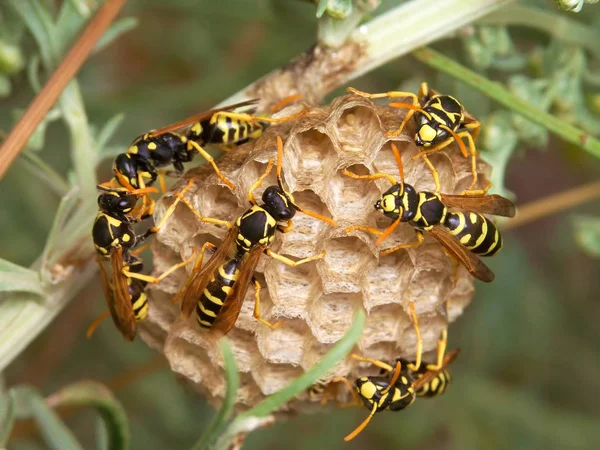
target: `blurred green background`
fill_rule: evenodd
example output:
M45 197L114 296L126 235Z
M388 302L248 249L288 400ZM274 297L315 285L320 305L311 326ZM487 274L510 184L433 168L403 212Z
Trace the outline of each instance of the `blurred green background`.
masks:
M322 413L300 417L251 434L244 448L253 449L541 449L600 449L600 341L597 328L600 320L600 263L576 244L576 214L599 214L598 201L506 232L504 250L489 263L497 275L492 285L477 284L477 295L463 316L450 329L450 347L461 347L462 353L453 366L454 384L442 398L417 402L406 412L378 414L366 431L348 445L341 439L365 417L367 411L324 409ZM232 0L129 0L123 14L139 18L139 26L87 61L78 77L91 123L100 124L119 111L127 117L110 144L123 149L137 134L203 111L314 45L316 31L315 8L309 2L273 0L236 1ZM73 381L90 378L108 382L125 406L131 423L133 449L190 449L210 419L212 411L197 395L182 388L164 365L156 364L156 355L139 339L127 346L111 326L102 326L91 341L84 338L85 327L104 308L98 280L93 281L5 372L6 385L30 383L47 395ZM542 133L527 140L522 138L506 169L506 186L521 204L600 178L599 160ZM43 248L59 199L33 178L19 159L0 183L0 257L26 266L32 263ZM487 118L498 108L473 90L406 57L393 62L353 83L358 88L375 91L417 86L422 79L446 93L457 95L470 111ZM515 73L548 80L540 60L565 49L542 33L521 27L510 29L515 59L525 57L525 63L506 67L506 56L482 68L489 78L506 82ZM68 137L59 121L49 127L41 157L61 174L69 170ZM26 107L33 94L23 73L12 78L12 95L1 100L0 130L11 129L13 109ZM95 425L92 412L83 410L65 419L86 448L93 448ZM434 46L470 67L478 66L477 57L467 51L475 42L453 37ZM33 428L20 423L9 444L10 449L46 448ZM581 16L571 17L599 30L600 6L588 5ZM582 83L588 93L600 95L598 85ZM523 2L552 10L552 1ZM100 180L109 178L110 160L100 171ZM26 54L35 47L27 38L23 43ZM134 381L123 380L123 372L134 373ZM377 13L398 2L388 1ZM587 109L584 113L591 120L594 113Z

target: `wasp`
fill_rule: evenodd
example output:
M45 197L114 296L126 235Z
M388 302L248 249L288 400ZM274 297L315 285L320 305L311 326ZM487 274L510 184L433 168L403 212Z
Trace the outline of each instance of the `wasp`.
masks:
M104 313L96 319L88 329L87 334L89 338L104 318L110 313L115 324L126 340L133 341L136 331L136 322L144 319L148 311L148 303L145 291L146 283L157 283L171 273L189 262L185 261L172 267L158 277L154 277L142 274L143 262L137 254L140 250L132 250L161 228L166 220L176 208L176 202L166 211L162 221L142 234L136 234L132 226L139 221L132 214L139 197L157 190L153 188L146 188L135 190L102 188L106 190L98 198L99 211L93 226L92 233L97 255L97 260L100 270L102 284L109 311ZM141 211L141 217L148 217L148 211ZM106 266L106 261L110 261L110 273Z
M355 179L374 180L385 178L392 184L391 188L384 192L375 205L375 209L394 221L385 231L370 227L357 225L347 228L345 232L360 230L379 236L376 245L380 245L394 230L400 222L409 222L415 229L416 237L414 241L383 250L380 255L389 254L401 249L418 247L423 241L425 231L437 239L452 257L461 262L474 277L486 282L491 282L494 278L493 272L480 260L479 256L492 256L502 248L502 237L494 223L482 214L488 214L513 218L515 214L515 207L511 201L499 195L454 195L442 194L436 191L418 191L412 186L384 173L377 173L361 176L344 169L345 175ZM401 158L396 145L391 145L400 173L403 173ZM450 208L457 208L461 211L450 211Z
M302 115L304 111L292 116L278 119L253 115L258 98L204 112L181 121L141 135L134 140L126 152L118 155L114 161L113 168L117 181L123 185L128 184L135 189L150 186L159 178L162 191L166 191L163 174L159 169L171 164L176 171L168 173L178 177L182 175L184 168L183 163L192 161L197 152L210 164L221 181L231 189L235 189L235 185L223 175L211 155L204 150L203 146L210 144L222 146L240 145L261 135L268 123L278 123L290 120ZM245 112L235 112L243 107L251 107Z
M250 284L254 284L255 294L254 318L273 329L282 323L271 324L260 316L260 284L254 277L254 271L263 253L283 263L294 267L324 257L324 252L314 256L295 261L274 252L269 248L277 231L284 233L292 230L292 219L298 211L337 227L333 220L311 211L305 210L295 203L293 195L284 188L281 176L281 168L283 145L281 138L277 136L277 185L267 186L262 195L262 204L257 204L253 192L261 186L273 167L273 157L269 160L266 170L248 191L249 208L233 223L200 215L184 196L178 193L177 197L188 206L200 221L226 227L229 231L216 250L211 243L205 243L188 280L173 301L182 300L181 313L187 319L195 309L197 323L203 328L209 328L211 332L228 333L236 321ZM215 251L206 264L202 263L204 253L207 248L211 248Z
M353 93L370 98L400 98L407 97L412 98L413 103L391 102L388 106L398 108L408 109L408 112L397 130L388 132L388 136L398 136L414 115L417 127L414 138L416 145L424 149L414 158L423 157L432 172L437 191L439 188L439 179L437 171L428 161L427 156L428 154L442 150L453 142L457 143L464 157L471 157L472 184L464 193L485 194L491 185L482 190L474 190L478 180L476 161L477 153L475 143L479 133L481 125L473 116L468 113L457 99L449 95L442 95L434 90L429 88L427 83L423 82L417 95L409 92L392 91L385 93L371 94L359 91L353 88L347 89ZM461 138L466 138L469 145L469 152Z

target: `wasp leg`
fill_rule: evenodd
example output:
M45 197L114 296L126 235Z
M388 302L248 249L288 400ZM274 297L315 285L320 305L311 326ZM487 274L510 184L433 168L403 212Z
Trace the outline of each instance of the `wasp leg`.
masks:
M293 224L292 220L288 220L287 224L285 226L281 225L278 225L277 228L281 233L285 233L290 232L293 228Z
M375 180L385 178L393 185L398 183L395 178L388 174L382 173L377 173L366 175L359 175L344 169L342 172L344 175L354 179L363 180Z
M437 351L437 357L436 364L428 364L427 369L431 371L439 371L443 366L443 361L447 345L447 329L444 329L438 342Z
M200 215L189 201L188 199L183 196L181 192L175 193L175 195L179 201L180 201L190 209L190 210L201 222L214 224L214 225L226 227L228 229L230 229L234 226L229 222L224 220L208 217L204 217Z
M343 230L345 234L346 233L349 233L356 230L362 231L379 236L383 235L383 231L373 227L369 227L360 225L354 225Z
M347 442L353 439L364 430L376 412L377 412L378 404L377 402L374 402L372 408L368 417L352 432L344 438L344 441Z
M345 404L343 407L361 406L362 403L354 387L349 380L345 377L336 377L332 379L332 383L344 383L350 392L353 398L353 402ZM322 400L322 404L324 404L323 402Z
M181 191L176 194L176 199L169 207L165 212L159 223L153 227L152 227L146 232L150 234L156 233L162 228L168 219L174 212L176 208L180 201L184 198L182 194L189 190L193 183L190 179L187 184Z
M379 360L363 357L353 353L349 356L356 360L369 363L390 373L394 371L394 367L393 367L386 363Z
M209 154L196 142L192 140L188 140L188 148L193 148L200 153L200 154L207 162L211 164L216 174L223 183L228 186L231 190L235 190L235 185L226 178L222 173L214 161L213 157Z
M300 94L297 94L293 95L287 96L277 103L270 109L270 113L275 113L288 105L297 101L299 101L304 97Z
M272 329L275 329L281 326L285 322L280 321L273 324L266 320L261 317L260 296L261 286L259 282L253 277L252 281L254 285L255 291L255 304L253 314L254 318L263 324L267 326Z
M384 250L380 252L380 256L388 255L401 249L416 248L420 246L424 240L424 236L422 232L415 229L416 239L407 244L403 244L393 247Z
M269 158L266 170L253 184L250 188L247 195L249 202L253 205L257 205L253 192L261 186L264 180L269 174L272 169L274 163L273 158Z
M465 123L460 127L467 129L470 133L473 138L474 141L476 141L478 136L481 129L481 123L478 121L473 121L475 122Z
M410 301L409 304L410 313L416 335L417 343L416 358L414 363L409 364L409 368L414 371L418 371L421 365L422 354L423 350L423 343L418 322L418 317L416 313L414 302Z
M101 314L91 323L86 332L86 336L89 340L92 337L95 331L98 327L110 314L109 310L107 309Z
M274 252L268 248L265 253L271 257L289 266L294 267L313 261L321 259L325 256L325 249L317 255L305 258L295 261L289 258Z
M413 93L409 92L397 91L391 91L384 93L379 93L373 94L358 90L354 88L350 87L346 91L360 96L373 99L374 98L400 98L409 97L413 99L413 105L418 105L419 104L417 95Z
M141 280L151 284L156 284L180 268L185 266L196 258L196 252L191 257L179 263L175 264L164 272L158 277L147 275L141 274L127 270L123 270L122 273L129 278L133 278Z
M209 242L205 242L203 245L192 270L192 273L198 273L202 269L203 263L204 254L207 248L209 248L214 251L217 247L213 244ZM189 287L190 283L195 279L193 277L189 277L188 281L186 283L183 287L172 300L173 303L178 303L180 299L185 293Z
M439 194L441 187L439 177L439 173L438 171L433 165L430 161L427 155L423 153L422 157L425 163L431 171L435 186L435 192Z
M159 184L161 189L161 193L163 194L166 193L167 189L166 188L165 175L165 171L163 170L159 170L158 173Z

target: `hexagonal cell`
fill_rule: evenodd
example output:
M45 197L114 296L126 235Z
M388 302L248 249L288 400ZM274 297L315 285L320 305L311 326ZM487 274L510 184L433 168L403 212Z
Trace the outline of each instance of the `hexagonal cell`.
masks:
M338 293L322 295L318 302L313 303L308 310L307 322L317 340L322 343L333 343L341 339L352 323L356 307L362 303L362 294Z
M204 217L209 217L221 220L232 221L240 214L240 209L236 195L226 186L215 186L208 186L204 192L204 189L199 197L198 212Z
M277 364L290 364L296 366L300 364L304 353L304 344L306 337L310 334L307 326L305 322L301 320L285 320L284 324L277 329L266 332L266 327L261 328L257 333L257 339L258 349L265 359L269 362Z
M336 292L359 292L362 288L366 274L371 271L376 264L376 258L365 243L356 237L350 236L331 239L324 244L324 249L326 253L325 257L317 263L317 267L323 283L323 290L325 293Z
M173 295L163 292L161 286L161 290L155 289L152 290L152 300L149 305L148 316L146 320L148 320L155 324L159 325L165 331L169 329L171 323L178 317L180 309L179 305L175 305L172 301Z
M360 106L351 108L344 110L337 122L337 134L340 145L344 152L358 154L362 159L367 151L374 152L378 149L365 149L365 141L370 142L382 138L383 134L375 111L369 108Z
M237 391L237 396L236 401L248 406L252 406L254 405L263 398L256 383L253 378L251 373L240 373L240 385Z
M412 160L417 151L417 148L413 141L397 140L386 142L376 156L373 162L373 166L375 167L377 172L381 172L389 174L398 180L403 180L395 158L391 148L391 143L395 144L401 156L403 172L407 182L408 182L407 174L411 172L416 164L420 164L419 161ZM390 187L388 180L383 180L380 186L381 190L386 190Z
M203 380L210 379L220 384L218 379L220 376L219 371L216 367L209 363L209 359L205 350L194 345L182 339L169 337L165 343L164 350L172 370L182 375L197 384L202 383ZM220 386L224 388L224 381Z
M440 191L444 193L453 193L456 182L456 175L453 169L453 165L451 160L447 154L443 152L437 152L427 156L431 163L438 172L440 184ZM418 174L418 178L413 180L413 187L419 191L424 190L435 191L435 184L432 172L426 164L422 156L414 161L421 166L414 171Z
M423 342L423 355L430 352L434 352L437 348L438 341L442 332L447 326L447 320L440 315L420 315L417 308L417 313L421 335ZM407 324L399 333L397 341L400 354L412 360L416 359L417 340L414 326L408 317L407 311ZM422 360L433 363L436 355L432 353L431 358Z
M320 220L297 211L293 219L293 228L291 232L287 233L280 233L278 239L283 243L279 252L299 258L305 258L317 254L316 245L319 239L319 235L323 230L331 227L330 225ZM330 214L326 206L320 198L311 190L300 191L293 193L295 203L305 210L311 211L325 216L330 218Z
M400 300L402 293L407 287L414 273L414 266L407 252L405 251L398 251L389 255L380 257L379 265L372 270L367 274L365 292L365 308L367 312L371 312L372 308L392 303L400 304Z
M333 216L340 222L352 224L366 224L369 215L374 209L374 204L380 196L381 192L374 183L364 180L356 180L344 175L341 171L337 171L331 181L329 187L329 193L326 199L326 202ZM369 169L365 166L361 164L358 164L348 167L348 170L359 175L365 175L370 173Z
M316 269L316 262L310 262L296 267L292 267L277 261L274 261L266 267L265 274L266 283L269 287L269 291L273 304L273 311L274 315L278 316L283 313L286 317L300 317L311 302L315 301L322 293L321 282Z
M458 282L451 292L447 301L447 310L448 320L452 322L463 313L464 308L471 302L474 292L474 281L464 266L460 265L458 275Z
M367 324L360 341L359 347L362 349L368 348L369 357L376 357L371 355L372 351L371 347L377 344L391 342L396 346L397 332L397 328L402 321L401 317L405 316L403 309L400 305L390 304L378 306L369 312ZM405 320L409 320L407 316Z
M309 130L295 135L287 141L284 151L284 155L283 168L285 173L285 177L289 187L292 191L310 189L320 193L327 185L327 180L332 170L337 164L337 156L333 149L333 146L328 136L315 130Z
M277 365L263 363L254 368L252 374L253 378L260 390L265 395L269 395L283 388L288 384L290 379L298 378L303 372L299 367L295 367L287 364Z

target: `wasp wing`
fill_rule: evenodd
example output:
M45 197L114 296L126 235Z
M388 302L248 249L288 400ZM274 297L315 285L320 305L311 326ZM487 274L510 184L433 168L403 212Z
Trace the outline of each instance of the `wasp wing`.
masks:
M226 258L231 247L234 243L238 233L237 227L233 226L228 232L216 251L199 271L192 272L183 288L181 311L182 315L186 318L190 317L195 308L200 296L208 284L215 270Z
M430 234L440 242L452 256L456 257L467 269L473 276L484 282L491 282L495 278L494 274L481 260L478 256L467 249L453 236L438 226L436 226L427 232Z
M195 123L211 117L213 115L218 112L235 110L247 106L254 106L259 102L258 98L218 108L212 109L187 118L181 121L168 125L157 130L152 131L149 136L154 137L170 132L175 131L194 124ZM250 111L253 112L254 108Z
M447 368L454 360L458 355L460 353L460 349L454 349L454 350L447 352L444 356L441 369L436 370L432 370L428 371L414 382L413 385L414 390L417 391L422 387L433 380L439 373L441 371Z
M448 207L454 207L462 210L476 212L480 213L506 217L514 217L515 213L515 206L511 201L499 195L485 195L481 196L461 195L453 195L441 194L442 202Z
M257 265L265 248L264 246L256 245L250 251L243 259L241 263L239 276L233 288L231 293L227 298L210 331L225 335L228 333L236 322L239 315L249 286L254 274Z
M134 339L136 332L136 321L130 294L127 276L123 274L124 267L123 254L123 249L120 247L114 249L110 257L111 263L111 282L102 268L101 275L107 301L108 307L114 323L125 338L130 342Z

